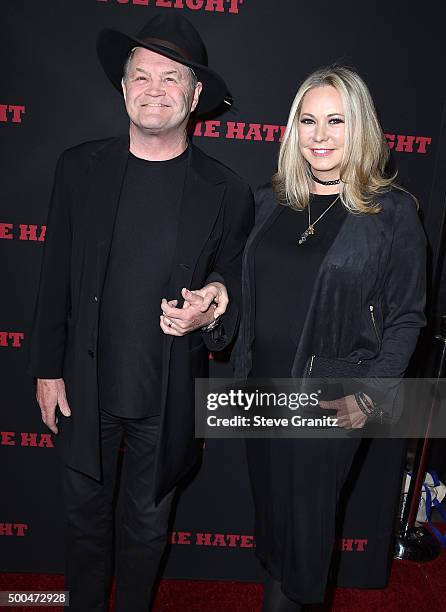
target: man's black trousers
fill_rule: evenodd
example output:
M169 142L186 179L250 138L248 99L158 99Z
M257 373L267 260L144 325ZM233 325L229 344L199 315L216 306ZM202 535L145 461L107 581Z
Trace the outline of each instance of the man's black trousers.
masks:
M155 451L159 427L159 417L136 419L121 418L101 411L101 446L103 470L103 480L99 482L68 467L64 469L66 556L65 588L70 592L70 610L82 612L105 612L113 575L114 539L119 543L116 549L116 612L149 612L159 564L166 544L169 514L174 493L170 493L157 507L152 500L152 488L154 471ZM114 523L114 505L117 487L118 458L122 439L124 443L123 459L119 489L122 518Z

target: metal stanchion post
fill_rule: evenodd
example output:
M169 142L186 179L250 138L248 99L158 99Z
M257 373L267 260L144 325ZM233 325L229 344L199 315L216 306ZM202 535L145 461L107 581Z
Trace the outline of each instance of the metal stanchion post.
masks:
M422 486L425 478L430 440L431 421L436 407L437 394L433 393L424 439L418 440L411 480L398 532L396 537L394 557L400 559L418 561L428 561L437 557L440 553L441 548L439 543L433 535L423 526L417 526L416 521L422 490ZM432 377L438 381L443 378L446 366L446 318L444 314L441 318L441 329L440 334L435 336L435 364Z

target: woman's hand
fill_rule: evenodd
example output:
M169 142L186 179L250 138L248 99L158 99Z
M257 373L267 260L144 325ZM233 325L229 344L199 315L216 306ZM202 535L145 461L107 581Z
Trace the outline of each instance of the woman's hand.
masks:
M338 426L348 429L358 429L364 427L367 420L367 416L358 405L355 395L352 394L335 400L327 401L320 401L319 404L320 408L335 410L337 410Z
M213 302L216 306L215 310L213 314L215 318L224 314L227 308L229 301L227 290L224 284L217 282L212 282L205 286L201 289L190 291L184 288L182 291L182 295L185 300L190 302L197 295L203 298L203 302L201 306L201 311L206 311Z

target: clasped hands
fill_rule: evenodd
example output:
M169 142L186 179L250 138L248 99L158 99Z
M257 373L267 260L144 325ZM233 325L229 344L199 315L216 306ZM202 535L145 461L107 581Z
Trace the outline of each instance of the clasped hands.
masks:
M188 333L207 326L214 320L225 313L229 300L226 288L222 283L217 282L213 282L200 289L191 291L183 287L181 293L184 300L182 308L177 308L178 300L172 300L168 301L164 298L162 299L161 306L162 313L160 317L160 326L162 330L166 335L178 336L183 336Z

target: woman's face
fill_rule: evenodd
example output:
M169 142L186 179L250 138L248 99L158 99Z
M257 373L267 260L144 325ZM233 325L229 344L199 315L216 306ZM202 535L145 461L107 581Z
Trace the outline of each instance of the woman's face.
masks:
M324 86L311 89L304 95L298 126L299 145L301 153L311 166L314 175L323 180L334 180L339 178L340 169L344 147L345 119L341 98L337 90L331 86Z

